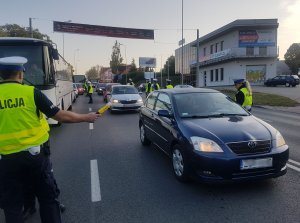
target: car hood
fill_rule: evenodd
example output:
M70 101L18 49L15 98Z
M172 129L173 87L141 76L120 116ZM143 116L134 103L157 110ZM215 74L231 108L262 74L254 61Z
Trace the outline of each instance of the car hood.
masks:
M212 118L200 119L182 119L181 126L180 127L183 131L184 135L188 138L192 136L198 136L215 140L220 140L225 143L242 141L257 140L271 140L272 136L276 130L272 127L266 123L259 119L253 116L233 116L231 117Z
M138 94L123 94L117 95L119 94L113 94L112 97L112 99L121 100L127 100L125 101L135 100L142 99L140 95Z

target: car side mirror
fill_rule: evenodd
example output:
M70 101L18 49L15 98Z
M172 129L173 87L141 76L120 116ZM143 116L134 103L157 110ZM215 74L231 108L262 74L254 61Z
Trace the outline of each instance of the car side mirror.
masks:
M158 112L158 116L170 118L174 117L173 116L168 110L159 110Z
M57 49L53 49L52 54L54 60L59 60L59 54Z

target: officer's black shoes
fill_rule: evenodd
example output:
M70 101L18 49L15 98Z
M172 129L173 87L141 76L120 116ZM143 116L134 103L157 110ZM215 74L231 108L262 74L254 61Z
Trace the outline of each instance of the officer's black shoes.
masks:
M59 207L62 214L66 209L66 207L61 203L60 202Z
M35 207L32 207L24 209L22 213L23 217L24 221L25 220L31 216L36 212L36 208Z

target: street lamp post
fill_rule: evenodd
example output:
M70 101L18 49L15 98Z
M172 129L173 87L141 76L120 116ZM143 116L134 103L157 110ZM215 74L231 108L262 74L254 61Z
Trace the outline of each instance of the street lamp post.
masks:
M74 52L74 62L75 70L75 74L77 74L77 66L75 58L76 58L76 52L79 52L79 49L75 49Z
M183 36L183 0L182 1L182 40L181 38L182 44L181 42L182 46L182 51L181 66L181 84L183 84L183 43L184 45Z

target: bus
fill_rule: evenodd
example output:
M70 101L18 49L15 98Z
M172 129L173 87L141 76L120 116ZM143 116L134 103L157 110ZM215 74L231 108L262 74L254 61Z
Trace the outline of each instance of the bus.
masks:
M28 62L24 64L25 70L23 84L31 85L42 91L52 102L56 106L63 110L72 110L72 103L76 96L73 89L72 72L72 67L57 51L55 44L42 40L30 38L14 37L0 37L0 57L19 56L27 58ZM56 120L48 119L48 124L60 124Z
M86 75L77 74L75 75L74 73L73 78L73 82L76 83L85 83L87 79L86 76Z

